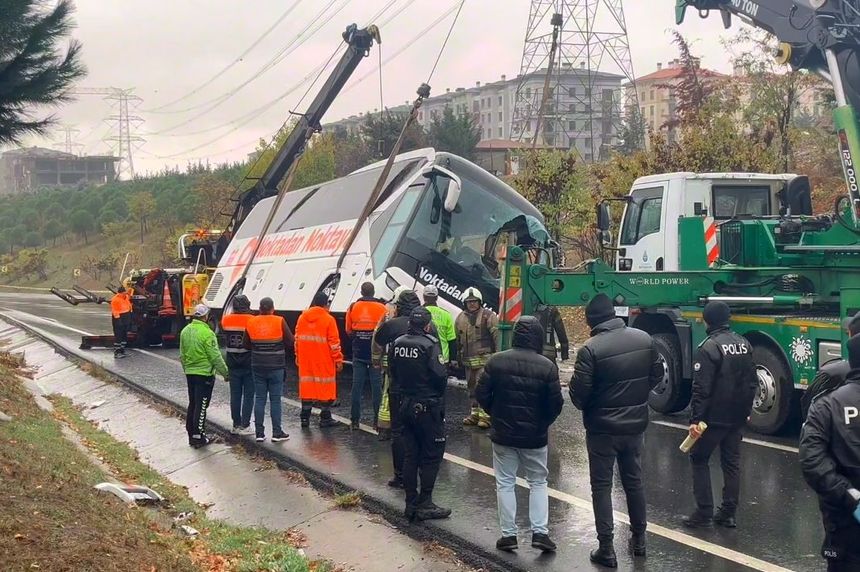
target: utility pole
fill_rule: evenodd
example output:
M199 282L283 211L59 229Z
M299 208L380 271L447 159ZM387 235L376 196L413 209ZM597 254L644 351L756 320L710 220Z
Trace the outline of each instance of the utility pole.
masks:
M63 139L59 142L54 144L55 147L61 148L64 152L69 154L78 155L78 151L84 147L83 144L76 142L77 135L80 134L80 130L70 125L62 125L59 131L59 133Z
M117 178L133 179L135 175L134 162L134 151L138 150L145 140L136 134L136 128L144 121L140 116L132 115L133 111L143 100L134 93L134 88L123 89L114 87L98 88L77 87L70 90L73 95L102 95L115 108L116 113L108 116L107 120L112 124L109 133L102 140L110 145L114 156L120 159L117 171Z
M532 0L522 57L511 133L513 139L576 152L585 161L595 161L605 157L618 142L618 137L623 127L623 113L639 107L622 0Z

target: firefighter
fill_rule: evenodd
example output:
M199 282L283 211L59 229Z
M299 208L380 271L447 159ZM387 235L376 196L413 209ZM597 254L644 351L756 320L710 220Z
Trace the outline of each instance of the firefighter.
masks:
M265 441L264 417L267 398L270 402L270 410L273 442L286 441L290 437L282 429L282 399L288 349L294 345L294 337L283 317L275 314L273 299L264 296L259 303L259 315L248 319L243 344L245 348L251 351L251 366L255 389L254 419L255 423L255 441L260 442Z
M486 429L490 427L490 416L479 405L475 398L475 388L485 365L491 355L500 349L500 336L498 328L498 316L491 310L483 307L482 293L476 288L471 287L466 290L464 298L465 310L457 318L455 322L458 349L457 354L458 361L464 366L467 380L471 408L470 414L463 419L463 424Z
M311 411L315 403L321 408L320 428L336 426L337 422L332 417L330 408L336 397L336 374L343 369L343 357L337 325L334 318L328 311L329 301L327 293L319 292L314 297L311 306L300 315L296 327L295 346L299 377L299 395L301 402L301 426L305 428L309 427Z
M397 316L382 323L374 336L374 343L382 349L383 356L391 363L391 353L394 341L401 336L406 334L408 329L408 321L412 311L421 306L420 300L415 292L411 290L404 290L398 295L396 309ZM396 488L403 488L402 474L403 461L402 422L400 405L402 400L402 392L399 384L401 380L395 379L389 369L387 395L390 413L390 434L392 442L392 457L394 472L394 477L388 482L389 486ZM435 326L431 325L431 334L436 335Z
M233 312L222 317L221 326L226 338L226 362L229 370L230 384L230 402L233 427L231 433L235 435L250 433L250 421L254 406L255 390L255 384L251 367L251 353L244 345L244 339L248 321L252 317L250 300L245 295L238 295L233 299L232 306Z
M114 336L114 358L123 358L127 356L126 351L128 332L131 326L132 318L132 305L129 294L123 286L120 286L117 292L110 302L112 317L112 324Z
M860 336L855 335L847 343L851 370L844 385L828 393L822 394L813 401L802 429L799 450L800 462L805 480L818 495L825 531L821 555L827 560L829 572L847 572L860 570L860 468L860 377Z
M402 393L400 412L403 426L402 435L404 449L403 480L406 496L405 516L411 521L447 518L451 513L450 509L439 507L432 502L433 489L445 449L446 440L444 426L444 395L447 384L447 372L438 339L431 335L432 317L427 308L417 307L409 315L407 333L395 340L391 354L391 374ZM420 494L417 488L420 472Z
M700 437L690 452L693 475L693 488L697 508L691 516L683 520L684 525L691 528L711 527L715 524L728 528L735 528L740 488L740 447L743 431L752 409L753 400L758 387L758 380L750 341L729 329L730 309L724 302L711 301L703 309L703 318L707 326L708 337L700 345L695 359L689 432L692 437ZM718 445L720 449L720 458L724 481L721 507L714 513L709 463L710 457ZM703 421L708 424L705 432L701 433L698 426Z
M555 363L557 360L559 352L556 346L556 340L559 344L561 361L565 361L569 359L569 343L564 323L559 311L555 306L540 304L535 311L535 315L540 321L544 331L543 355Z
M386 312L382 319L375 329L371 347L371 355L372 365L380 369L383 382L382 398L377 421L377 428L379 440L386 441L391 439L391 413L389 400L390 378L388 370L388 357L385 349L376 342L376 336L377 332L384 322L396 316L397 301L401 293L408 289L404 286L400 286L395 289L391 300L385 304Z
M180 333L180 361L187 380L189 402L186 414L186 429L191 447L196 448L206 447L212 440L205 434L205 426L207 411L211 399L214 383L214 373L217 372L229 381L228 369L219 349L215 333L206 321L210 309L204 304L199 304L193 311L192 320Z
M424 305L430 313L437 331L443 357L446 365L452 360L456 360L456 356L450 356L452 350L456 353L456 332L453 319L448 311L438 306L438 290L434 285L429 285L424 288L423 294L424 300Z
M345 330L352 340L352 359L353 381L351 399L351 429L358 430L361 416L361 400L365 381L370 381L373 410L374 427L376 427L382 396L382 382L380 366L373 363L371 346L374 331L386 314L386 307L374 297L375 291L373 282L364 282L361 287L361 298L350 305L345 318Z

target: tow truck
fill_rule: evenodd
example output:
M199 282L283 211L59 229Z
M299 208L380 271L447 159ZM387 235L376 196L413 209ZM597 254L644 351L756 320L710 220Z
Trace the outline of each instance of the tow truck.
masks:
M856 111L860 102L860 61L858 57L860 11L855 0L677 0L675 17L680 25L688 8L697 9L703 18L717 11L728 28L734 16L775 36L780 43L778 58L792 67L818 73L833 84L837 106L833 115L848 192L829 214L812 215L809 184L804 177L784 177L784 184L772 196L778 207L774 212L746 213L714 218L716 205L694 204L694 213L682 212L679 219L652 215L653 232L639 236L644 212L665 203L670 186L668 174L637 182L647 193L633 191L626 199L619 240L613 244L608 200L597 206L597 227L603 246L615 250L614 268L599 260L589 260L574 268L552 268L549 256L536 256L523 246L508 246L505 255L501 317L504 343L509 345L514 321L520 315L533 313L537 305L583 306L597 293L606 293L632 326L651 333L665 365L662 383L651 393L651 407L665 413L682 410L689 402L695 348L707 336L701 314L704 303L718 299L732 306L732 327L753 345L759 385L750 422L752 429L769 435L780 431L798 411L796 400L821 365L844 354L844 319L860 310L860 195L853 152L860 146L860 131ZM642 267L642 239L659 239L662 233L666 250L660 269L654 256L651 268ZM738 174L715 178L726 185L745 176ZM675 178L690 178L693 174L681 174Z

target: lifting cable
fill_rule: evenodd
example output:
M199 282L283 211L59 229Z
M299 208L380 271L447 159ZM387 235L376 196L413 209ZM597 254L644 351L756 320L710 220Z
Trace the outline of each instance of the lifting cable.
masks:
M342 249L336 265L335 272L338 278L345 258L361 228L374 209L392 169L394 161L400 150L405 139L408 130L417 118L418 112L425 99L430 96L430 87L429 82L432 78L457 22L465 0L461 0L458 10L440 49L430 73L426 82L420 85L417 91L418 96L415 100L409 114L381 172L373 190Z

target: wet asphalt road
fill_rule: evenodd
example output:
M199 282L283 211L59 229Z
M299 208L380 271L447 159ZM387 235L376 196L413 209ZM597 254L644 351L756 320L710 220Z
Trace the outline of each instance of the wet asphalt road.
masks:
M683 424L686 419L655 416L646 436L645 465L649 528L649 556L646 561L633 563L626 552L627 527L616 519L616 545L622 570L822 570L819 552L822 531L816 500L800 475L796 451L796 433L776 438L748 434L742 449L742 497L738 530L686 531L678 519L693 509L690 462L677 448L685 433L672 425ZM544 557L524 546L526 538L521 535L521 551L511 559L532 570L594 570L586 558L595 541L591 514L585 437L580 414L568 401L558 422L552 428L550 440L550 528L561 549L555 557ZM445 530L462 536L490 551L498 534L492 464L492 448L487 433L460 425L469 404L464 389L450 387L447 398L448 458L439 474L435 500L454 509L453 518L442 525ZM391 472L388 446L366 432L353 433L344 427L323 431L313 428L304 432L298 428L298 409L289 404L296 399L295 377L288 375L284 424L293 437L286 445L290 455L302 456L304 461L377 498L399 502L397 493L384 486ZM11 311L9 315L40 329L71 348L77 348L80 332L109 333L109 308L90 304L73 307L50 296L0 293L0 309ZM131 358L114 363L108 350L79 351L155 391L183 402L186 393L175 350L135 351ZM349 379L339 383L340 406L334 413L349 417ZM626 513L623 491L616 476L613 501L616 511ZM524 507L529 491L519 488L521 530L528 527ZM212 401L229 400L226 384L219 384ZM715 488L721 483L717 456L711 461ZM364 420L369 421L369 394L364 396Z

